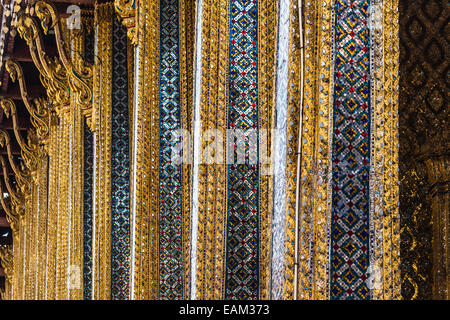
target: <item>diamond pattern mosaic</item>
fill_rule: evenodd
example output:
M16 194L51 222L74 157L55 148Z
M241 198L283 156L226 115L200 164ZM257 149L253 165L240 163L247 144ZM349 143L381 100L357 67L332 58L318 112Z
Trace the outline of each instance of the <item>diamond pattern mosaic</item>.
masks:
M84 125L84 177L83 208L83 253L83 300L91 300L92 288L92 251L93 229L93 199L92 195L94 194L93 183L94 146L93 134L86 123Z
M248 163L249 146L246 144L246 164L229 164L228 169L228 202L226 279L225 290L225 299L258 299L258 170L258 166ZM258 8L256 0L231 0L230 45L229 94L228 125L230 129L239 129L245 132L250 129L258 129L258 107L257 28Z
M178 0L161 0L160 23L160 97L160 159L159 176L160 180L159 191L159 247L159 293L160 299L169 300L182 299L183 295L182 276L182 201L181 178L181 165L176 164L171 161L172 153L177 142L172 137L173 133L181 128L180 109L180 82L179 59Z
M370 140L370 49L369 30L368 26L369 0L336 0L335 5L335 61L334 112L333 157L331 247L330 285L332 299L369 299L369 290L365 280L369 261L369 180L370 158L369 150Z
M127 48L127 32L125 28L115 16L113 20L113 68L112 91L112 159L111 167L112 223L111 256L112 261L111 276L111 298L115 300L125 300L130 298L130 220L130 180L129 167L130 163L129 154L129 124L128 101L128 71Z

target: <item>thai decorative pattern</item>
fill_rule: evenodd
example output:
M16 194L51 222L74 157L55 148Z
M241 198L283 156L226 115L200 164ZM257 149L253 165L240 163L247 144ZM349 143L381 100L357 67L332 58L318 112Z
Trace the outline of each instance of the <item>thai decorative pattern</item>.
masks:
M448 140L445 102L447 62L443 57L449 42L441 36L449 16L443 1L363 0L157 0L153 1L113 0L82 7L82 29L71 29L52 2L32 1L12 19L17 32L30 49L29 59L9 58L3 64L21 95L1 97L0 105L13 130L0 130L1 165L0 202L13 231L14 248L0 250L8 282L3 297L10 299L89 299L135 300L228 299L343 300L448 298L448 228ZM35 99L25 69L36 71L46 94ZM53 40L56 56L51 56L47 45Z
M237 1L232 1L230 5L230 42L229 53L230 57L229 72L229 85L228 128L242 130L242 134L250 140L244 147L245 160L241 162L234 157L236 152L233 148L240 148L231 141L232 160L228 159L227 174L228 180L227 193L226 261L225 298L231 299L236 298L241 300L256 299L259 291L258 282L259 221L258 217L259 209L259 164L254 160L259 159L255 134L252 138L250 131L258 129L258 60L258 11L257 2Z
M96 50L98 57L95 67L95 75L93 118L95 153L95 178L94 221L95 229L93 242L95 243L93 251L100 252L94 256L94 278L93 293L93 299L107 299L124 300L130 298L130 283L131 279L130 268L131 251L130 242L130 157L129 138L128 57L127 39L125 27L120 24L114 12L112 3L97 5L96 16L97 32L98 36Z
M83 172L83 191L84 189L83 198L83 300L92 300L93 248L93 221L94 169L94 135L86 121L85 120L83 139ZM83 56L88 64L95 65L95 42L94 21L89 25L83 24L85 34L84 41L84 49Z
M94 196L94 233L93 238L95 254L93 260L93 299L111 299L111 258L112 210L111 183L112 173L111 169L112 159L112 123L111 119L112 113L112 81L113 63L112 52L113 8L111 3L105 3L95 6L95 24L97 28L96 52L97 56L94 67L93 109L92 124L94 130L95 164L94 183L95 187Z
M91 101L90 76L90 70L83 61L84 37L82 33L67 29L66 19L60 19L54 7L43 2L36 2L34 10L19 13L15 25L19 34L29 46L32 60L40 75L40 79L47 92L47 96L32 100L28 97L27 86L21 65L15 61L9 60L6 67L13 81L18 81L22 100L28 112L34 128L29 130L26 143L18 132L14 132L22 150L24 162L19 170L13 163L20 192L17 198L13 189L12 195L18 200L13 210L18 213L18 235L14 235L18 246L13 249L17 276L13 297L25 299L82 299L83 223L83 175L83 138L84 122L83 115L88 116ZM58 56L50 60L46 54L43 39L50 29L54 29L58 48ZM13 118L13 123L17 123L15 106L6 100L2 105ZM36 14L42 23L41 27L30 14ZM65 53L68 48L70 54Z
M269 266L272 181L262 155L270 157L268 138L273 125L272 99L274 95L275 50L276 20L277 7L273 1L210 1L198 3L202 10L197 9L201 35L196 41L203 44L199 49L202 59L197 61L197 68L202 71L197 81L195 115L199 122L193 139L201 139L198 152L194 145L194 185L193 208L193 218L196 222L193 226L193 245L196 249L192 267L196 278L192 290L193 297L201 299L255 299L268 297L270 270ZM266 135L261 138L262 131Z
M2 246L0 249L0 260L1 264L4 269L7 276L5 286L5 290L2 295L2 299L7 300L11 300L13 296L14 289L13 284L14 286L13 263L13 248L10 246Z
M159 174L159 264L159 298L164 299L181 299L183 295L183 263L182 244L183 238L182 234L183 218L183 205L181 179L181 164L174 163L172 154L178 141L173 138L175 132L181 128L180 81L179 40L179 11L177 0L162 0L160 4L160 91L159 95L160 99L160 127Z
M139 7L137 49L139 56L136 61L136 102L134 118L134 128L135 144L133 148L134 172L132 184L135 191L132 201L134 222L132 250L134 258L132 286L132 299L180 299L189 297L190 253L190 163L178 163L172 147L181 142L180 130L190 132L191 105L189 99L192 94L191 74L192 66L191 61L193 44L192 33L186 32L192 28L193 14L193 5L191 1L163 0L150 3L139 1Z
M127 29L127 33L129 38L133 44L137 44L136 19L136 14L137 0L114 0L114 6L117 13L121 19L123 24Z
M117 300L122 300L129 299L130 295L130 261L131 257L130 236L130 181L129 168L130 164L129 135L129 121L128 74L127 39L125 27L120 24L117 17L113 16L113 32L112 55L113 61L112 68L113 72L112 87L112 108L111 112L112 130L111 167L112 226L111 243L111 298Z
M299 191L298 280L294 286L288 285L289 294L297 288L298 299L391 299L400 297L399 286L399 234L397 158L398 148L396 130L397 126L398 40L395 36L397 16L395 1L309 1L304 4L305 70L303 80L304 96L302 108L301 170Z
M94 137L87 124L85 122L84 129L84 134L83 138L84 144L84 161L83 168L84 172L83 213L83 300L91 300L92 296L92 276L93 268L92 264L93 252L93 196L94 190L93 185L94 165Z
M369 291L365 281L369 262L369 213L370 127L371 117L369 108L370 104L370 35L367 22L369 18L369 0L355 2L339 1L335 2L335 49L333 121L332 187L331 228L330 232L331 262L330 267L331 299L368 299Z

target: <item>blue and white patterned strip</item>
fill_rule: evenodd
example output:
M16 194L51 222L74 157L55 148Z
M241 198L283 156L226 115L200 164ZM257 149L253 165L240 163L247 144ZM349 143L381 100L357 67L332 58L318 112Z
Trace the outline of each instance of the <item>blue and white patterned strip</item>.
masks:
M161 0L160 11L160 103L159 111L160 115L159 194L159 298L169 300L182 299L183 295L182 225L183 221L181 180L182 172L181 165L172 161L172 154L176 148L178 141L173 138L173 133L179 131L181 126L179 46L179 13L178 0Z
M130 165L129 140L129 119L128 80L127 33L126 27L122 25L118 19L113 18L113 70L114 76L112 80L112 128L111 169L111 256L111 298L114 300L125 300L129 299L130 292L129 288L130 278L130 187L129 171Z

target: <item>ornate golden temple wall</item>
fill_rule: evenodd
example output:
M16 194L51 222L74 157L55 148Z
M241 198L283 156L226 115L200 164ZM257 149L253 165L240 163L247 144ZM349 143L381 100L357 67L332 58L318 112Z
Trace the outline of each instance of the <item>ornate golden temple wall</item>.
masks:
M5 174L0 182L1 202L13 230L14 247L0 248L0 256L7 277L4 299L311 299L449 299L449 233L448 110L445 103L448 41L443 36L449 11L442 0L367 0L343 1L333 0L281 1L181 0L134 1L114 0L81 12L81 30L71 30L50 2L36 1L19 15L14 26L26 42L46 95L30 100L19 62L11 60L6 64L12 80L17 81L32 124L27 137L17 130L16 106L5 98L0 104L14 125L14 136L1 129L0 144L9 156L1 159L3 173L11 167L14 179ZM229 164L228 156L237 152L225 130L236 129L264 131L256 145L258 164ZM43 43L54 40L58 55L49 59ZM14 137L20 147L21 159L10 152ZM92 43L92 62L85 56ZM92 133L92 151L85 146ZM87 168L86 158L92 157L92 168ZM182 163L174 155L179 146ZM93 185L85 186L90 174Z

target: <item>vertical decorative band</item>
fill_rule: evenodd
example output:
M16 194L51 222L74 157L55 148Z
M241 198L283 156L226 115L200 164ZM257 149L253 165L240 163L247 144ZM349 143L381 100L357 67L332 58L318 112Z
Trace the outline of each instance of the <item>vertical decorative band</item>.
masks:
M177 152L179 145L185 145L186 137L183 133L190 132L190 118L192 111L190 99L192 94L192 51L193 41L192 34L184 30L192 27L193 19L193 3L185 0L163 0L151 2L139 2L138 17L139 32L136 62L139 68L136 73L138 76L136 102L136 110L139 114L136 118L135 163L133 183L136 190L133 217L133 250L134 254L133 275L133 294L135 299L182 299L188 297L190 278L189 266L190 262L190 163L180 163ZM183 152L189 153L190 149L183 148Z
M160 104L160 116L159 196L159 298L172 300L183 298L183 223L182 173L182 166L173 161L173 153L178 140L174 139L176 132L181 129L180 81L179 14L178 0L161 0L160 11Z
M94 147L93 134L85 121L84 128L84 173L83 182L84 186L83 209L83 246L84 250L83 259L83 300L92 300L92 256L93 218L93 175Z
M304 57L305 75L301 84L304 88L304 92L301 129L301 151L299 203L298 226L298 256L299 260L297 284L299 299L328 299L329 241L330 171L331 166L329 156L331 152L330 140L331 132L330 114L331 112L332 84L333 34L332 12L334 0L303 1L304 19ZM290 298L294 293L294 286L288 278L288 284L285 296ZM293 276L292 266L286 265L287 270Z
M84 144L83 171L83 256L83 299L88 300L92 299L93 249L93 219L94 171L94 134L89 127L86 119L84 123L83 146ZM86 30L86 33L84 37L84 56L88 64L95 65L95 55L96 35L92 27Z
M94 137L94 184L95 188L94 197L94 211L93 268L93 299L111 299L111 262L112 206L111 189L112 167L112 115L113 45L113 10L111 2L96 5L97 44L96 49L97 55L94 76L93 128L95 132Z
M112 123L111 168L111 278L111 298L115 300L125 300L130 298L130 186L130 158L129 145L130 141L129 136L129 108L128 63L127 32L126 27L120 23L117 17L113 16L112 62L112 98L111 119Z
M366 282L369 260L369 183L370 161L370 121L371 116L370 107L370 59L369 0L337 0L334 5L335 33L335 58L333 120L332 186L331 255L330 275L331 299L369 299L369 290Z
M276 127L274 153L274 197L272 235L272 262L271 299L283 299L285 272L285 256L286 206L286 184L287 136L288 104L289 65L290 41L290 0L281 0L279 10L278 51L276 110Z
M229 138L228 158L229 162L227 167L228 181L226 264L225 299L257 299L259 294L259 272L258 268L259 254L259 187L258 140L257 133L259 128L258 117L258 6L257 1L238 1L231 2L230 45L228 128L236 131L236 135ZM244 151L245 163L236 158L239 147Z
M201 27L198 35L196 69L197 67L194 144L193 205L194 220L199 219L194 225L192 243L197 247L193 266L195 274L195 297L199 299L265 299L269 297L270 277L270 255L272 203L272 192L273 186L269 162L271 146L268 142L273 122L274 76L277 21L276 1L205 0L200 3Z

